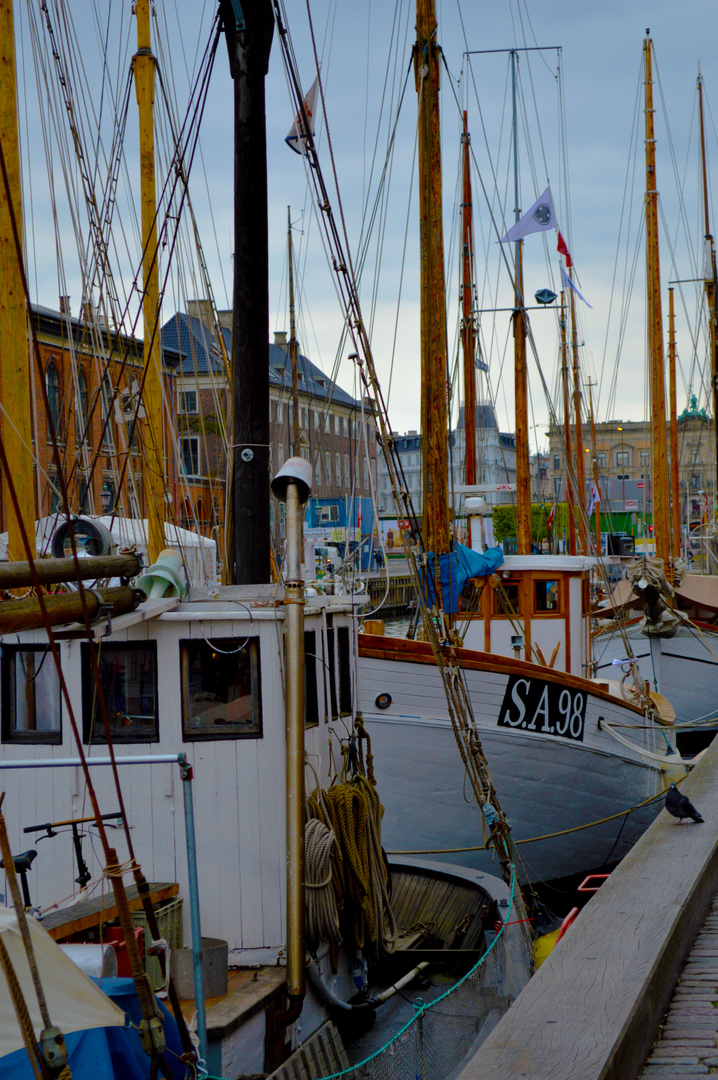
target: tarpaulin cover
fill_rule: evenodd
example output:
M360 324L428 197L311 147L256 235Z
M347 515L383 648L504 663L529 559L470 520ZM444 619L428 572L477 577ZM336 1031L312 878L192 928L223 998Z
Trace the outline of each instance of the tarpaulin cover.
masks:
M72 1080L149 1080L151 1061L142 1049L137 1029L142 1017L133 981L129 978L102 979L102 992L94 985L94 991L106 1000L108 1009L118 1013L124 1022L125 1013L133 1026L124 1028L114 1027L99 1028L66 1034ZM159 1003L164 1019L164 1028L167 1045L164 1059L171 1068L174 1080L185 1080L186 1066L179 1061L182 1049L176 1023L163 1005ZM33 1080L34 1076L25 1051L21 1049L0 1060L0 1077L4 1080ZM50 1009L50 1019L66 1033L70 1028L61 1024ZM73 1001L68 995L68 1007L72 1009Z
M504 554L500 547L490 548L483 552L478 552L462 544L455 543L452 551L439 556L441 579L442 605L445 612L455 614L458 610L458 601L459 595L465 584L472 578L486 576L493 573L504 561ZM433 573L424 573L424 579L429 603L435 603ZM427 557L428 566L433 566L433 557L430 552Z

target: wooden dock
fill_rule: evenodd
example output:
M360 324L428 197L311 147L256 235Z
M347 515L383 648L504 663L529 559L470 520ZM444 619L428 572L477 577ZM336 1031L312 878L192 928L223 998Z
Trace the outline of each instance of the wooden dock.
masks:
M718 891L718 739L681 786L705 817L706 824L679 823L664 811L578 917L571 928L457 1080L655 1080L685 1080L718 1072L718 906L712 910Z

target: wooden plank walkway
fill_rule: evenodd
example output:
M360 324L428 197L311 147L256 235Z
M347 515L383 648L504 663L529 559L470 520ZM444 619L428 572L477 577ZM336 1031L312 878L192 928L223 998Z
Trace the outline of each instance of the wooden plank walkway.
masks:
M718 891L718 738L681 786L705 817L706 824L680 824L663 811L583 911L561 942L531 980L457 1080L621 1080L634 1080L641 1075L687 958ZM655 1064L648 1080L668 1080L668 1075L685 1078L718 1072L707 1053L701 1066L688 1062L672 1065L673 1073L660 1076ZM718 1060L718 1039L705 1036L706 1028L696 1026L696 1039L710 1042L699 1049L713 1049ZM708 1006L699 997L694 1007L713 1022ZM707 974L705 967L690 960L695 976ZM718 956L707 981L718 976Z
M718 897L716 897L679 978L665 1019L646 1065L640 1075L640 1080L702 1080L708 1074L718 1075Z

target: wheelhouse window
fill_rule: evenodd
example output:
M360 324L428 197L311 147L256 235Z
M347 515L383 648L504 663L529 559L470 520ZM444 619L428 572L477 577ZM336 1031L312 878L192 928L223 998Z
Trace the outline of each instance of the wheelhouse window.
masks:
M113 742L154 742L159 741L156 648L153 642L127 642L120 644L104 643L96 649L101 684ZM84 742L89 743L106 743L105 728L92 668L89 644L82 644L83 712Z
M501 581L501 584L494 589L495 609L496 616L505 616L510 617L520 614L520 604L519 583L516 581Z
M55 662L49 647L21 646L2 646L2 703L3 707L2 726L3 742L43 743L60 743L62 738L61 727L61 695L59 679Z
M557 612L560 608L560 584L558 580L554 579L534 581L535 613Z
M188 740L257 737L262 736L262 714L259 663L259 639L222 639L181 641L182 716L183 736Z

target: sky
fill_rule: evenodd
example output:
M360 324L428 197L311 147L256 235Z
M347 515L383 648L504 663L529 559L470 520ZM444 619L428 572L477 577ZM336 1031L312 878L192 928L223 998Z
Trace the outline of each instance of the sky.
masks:
M511 284L494 231L512 223L514 206L508 49L541 46L543 51L520 54L518 71L520 208L526 210L550 183L558 220L573 256L581 291L592 306L578 302L578 336L583 377L595 383L598 419L640 419L646 414L644 325L642 45L648 27L653 38L658 187L661 195L664 326L668 281L700 275L703 226L698 157L696 79L700 62L705 84L708 161L716 160L718 69L714 48L718 18L714 2L694 0L687 9L667 0L589 4L566 0L503 0L493 4L444 0L437 6L438 36L446 63L441 92L448 347L452 366L457 353L460 110L466 107L472 143L478 296L483 354L491 373L478 387L481 398L493 394L502 430L514 430L510 312L484 309L511 307ZM308 11L321 64L326 113L320 110L317 135L323 169L330 176L328 127L352 256L355 260L384 165L388 174L360 282L363 308L394 429L402 432L419 426L418 218L415 175L416 96L410 64L415 18L412 3L369 0L292 0L286 15L304 90L316 75ZM313 361L338 380L349 393L359 394L351 362L341 353L342 319L321 245L303 162L283 142L294 119L276 33L266 82L270 249L270 332L288 329L286 273L287 207L291 207L297 263L300 347ZM67 291L78 305L82 281L67 253L60 265L52 234L82 249L88 227L72 218L71 204L58 194L55 215L42 178L51 159L57 192L65 179L78 191L82 180L76 162L60 153L63 108L51 115L36 104L31 18L24 7L17 14L29 277L37 301L56 308L58 293ZM229 306L232 270L232 91L224 42L216 57L188 188L217 305ZM77 115L85 113L88 138L94 116L103 134L104 159L109 158L111 86L124 89L136 31L128 1L74 0L70 8L77 40L69 65L78 82ZM153 45L179 124L188 110L189 90L210 35L214 4L169 0L156 9ZM698 324L700 283L676 286L680 409L694 391L704 405L705 331ZM117 249L117 274L128 297L136 261L136 117L133 93L129 102L118 208L125 230ZM529 237L525 245L525 294L547 287L560 291L554 232ZM531 312L537 354L547 387L555 396L558 361L557 312ZM531 356L531 447L544 449L549 408ZM196 277L177 269L168 276L165 318L198 289ZM46 59L43 96L51 98L52 63ZM58 33L64 24L52 3L48 5ZM393 153L387 158L388 133L396 126Z

